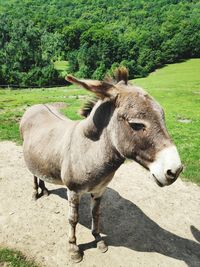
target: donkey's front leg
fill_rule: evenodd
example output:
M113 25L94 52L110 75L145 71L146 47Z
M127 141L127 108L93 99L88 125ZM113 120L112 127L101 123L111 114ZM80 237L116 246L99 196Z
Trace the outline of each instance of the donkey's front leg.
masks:
M100 208L101 196L100 196L96 194L91 194L91 202L92 220L92 233L95 238L95 239L97 243L97 248L103 253L107 251L108 249L107 245L105 243L100 234L99 225Z
M79 248L76 243L76 236L75 232L76 230L76 226L78 222L78 212L80 197L80 195L72 191L68 190L67 193L68 191L69 210L69 215L68 217L70 226L69 233L69 251L71 258L74 262L79 262L81 261L83 256L79 249Z

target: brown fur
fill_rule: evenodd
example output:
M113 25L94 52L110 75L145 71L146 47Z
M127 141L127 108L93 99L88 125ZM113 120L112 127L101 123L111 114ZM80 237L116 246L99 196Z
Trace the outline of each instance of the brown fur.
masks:
M93 97L93 98L87 101L82 108L79 113L81 113L79 114L86 118L91 112L93 108L99 99L98 97Z

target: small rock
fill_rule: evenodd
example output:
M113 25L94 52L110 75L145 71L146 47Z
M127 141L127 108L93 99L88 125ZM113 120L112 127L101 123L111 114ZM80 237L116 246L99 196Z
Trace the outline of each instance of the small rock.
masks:
M55 214L59 214L61 212L59 211L54 211Z

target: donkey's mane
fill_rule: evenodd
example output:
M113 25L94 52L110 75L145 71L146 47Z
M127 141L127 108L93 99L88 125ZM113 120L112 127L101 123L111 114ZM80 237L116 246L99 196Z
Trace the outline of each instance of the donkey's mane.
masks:
M92 98L86 102L82 108L81 109L79 113L84 117L87 117L91 112L93 108L97 102L100 98L96 96L92 96L94 97Z
M110 75L106 75L103 81L106 82L108 82L114 85L121 81L124 81L126 85L128 82L128 69L124 67L119 67L114 70L114 72ZM91 112L93 108L99 99L100 99L97 95L86 102L80 111L80 115L87 117Z

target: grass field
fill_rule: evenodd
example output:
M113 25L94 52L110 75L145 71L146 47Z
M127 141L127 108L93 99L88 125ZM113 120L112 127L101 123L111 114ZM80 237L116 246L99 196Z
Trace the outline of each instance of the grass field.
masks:
M182 176L193 182L200 184L200 78L199 74L200 66L200 59L193 59L182 63L169 65L152 73L146 78L133 80L134 83L141 86L147 90L150 94L156 98L165 109L167 126L172 137L177 145L181 155L185 168L184 172ZM73 86L68 87L47 89L6 90L0 90L0 140L11 140L20 143L18 123L23 113L27 107L37 103L65 102L68 106L63 109L63 113L72 119L79 119L80 117L77 113L80 107L86 100L87 91L83 89L78 89Z
M82 89L78 89L73 86L68 87L47 89L34 89L12 90L0 90L0 140L12 140L19 143L20 142L19 129L19 122L22 115L27 108L27 107L35 104L42 103L62 102L66 104L66 107L62 109L63 113L67 116L74 120L81 118L77 112L86 100L85 98L88 96L88 91Z
M27 259L26 258L22 253L11 249L0 248L0 266L5 267L9 266L12 267L37 267L37 265L31 261Z

